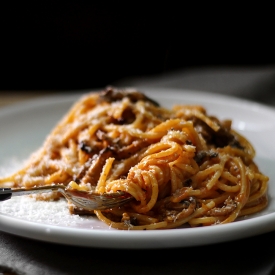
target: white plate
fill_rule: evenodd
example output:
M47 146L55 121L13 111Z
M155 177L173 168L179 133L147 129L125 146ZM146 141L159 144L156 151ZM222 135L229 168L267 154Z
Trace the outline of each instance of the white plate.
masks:
M275 230L275 171L274 167L275 153L275 109L252 102L205 92L169 89L144 88L143 91L166 107L170 107L176 103L189 104L200 104L206 107L208 113L222 119L228 118L233 120L233 127L248 138L254 146L257 154L256 161L262 171L270 177L269 194L269 207L260 213L245 219L228 224L208 227L147 231L122 231L111 229L93 217L81 217L74 215L69 216L66 201L54 202L36 202L24 197L16 198L0 203L0 230L24 237L50 242L72 245L92 247L137 249L183 247L212 244L253 236ZM43 143L45 137L81 94L77 92L74 94L58 95L31 101L0 109L0 138L1 142L0 153L0 173L8 173L26 158Z

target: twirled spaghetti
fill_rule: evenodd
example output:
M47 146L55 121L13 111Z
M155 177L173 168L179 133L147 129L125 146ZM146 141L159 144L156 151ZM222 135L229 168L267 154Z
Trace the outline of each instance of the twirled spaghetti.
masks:
M202 106L176 105L170 110L162 107L138 91L129 89L121 90L109 87L100 93L91 93L82 97L56 126L47 138L40 150L34 153L23 168L10 176L0 179L0 187L9 184L13 187L29 187L61 183L73 188L101 193L121 190L130 194L136 199L121 207L91 212L83 211L69 203L69 208L72 214L95 214L100 220L117 229L156 229L175 228L184 225L193 226L204 226L222 224L235 221L238 217L258 212L265 208L268 202L267 195L268 177L260 172L254 161L255 150L248 140L232 129L230 120L222 121L208 115ZM58 199L61 195L56 192L49 195L37 196L37 199Z

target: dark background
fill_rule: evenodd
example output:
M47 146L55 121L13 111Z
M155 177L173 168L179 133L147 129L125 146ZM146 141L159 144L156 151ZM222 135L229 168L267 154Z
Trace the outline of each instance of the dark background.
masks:
M274 42L273 19L266 14L270 8L265 7L263 12L257 8L253 11L246 7L243 11L238 6L231 9L227 7L205 7L197 3L191 8L184 5L178 5L169 6L170 3L151 5L131 3L122 5L111 3L96 4L91 1L74 3L46 2L38 1L30 4L23 2L1 5L0 13L1 55L1 67L0 90L59 90L96 88L105 86L115 81L131 76L161 75L167 72L207 66L258 66L274 64Z

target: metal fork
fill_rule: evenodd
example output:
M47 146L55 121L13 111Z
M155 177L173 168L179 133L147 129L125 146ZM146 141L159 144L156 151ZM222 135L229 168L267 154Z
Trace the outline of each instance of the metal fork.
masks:
M120 206L129 202L134 199L130 194L121 191L110 193L99 194L91 191L90 192L74 189L66 188L63 184L54 185L44 186L29 188L20 188L16 189L6 188L0 188L0 201L8 200L14 196L31 195L29 194L46 193L56 191L60 192L67 200L71 202L76 206L85 210L99 210L108 209Z

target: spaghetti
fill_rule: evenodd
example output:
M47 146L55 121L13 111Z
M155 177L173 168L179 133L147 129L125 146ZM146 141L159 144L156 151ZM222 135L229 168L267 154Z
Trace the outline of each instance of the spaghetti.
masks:
M68 206L72 214L96 215L99 219L113 228L130 230L135 229L166 229L184 226L207 226L233 222L239 217L259 212L266 207L268 202L267 191L269 178L260 172L254 161L255 150L249 141L231 128L231 120L221 121L214 117L208 115L202 106L176 105L170 110L162 107L135 89L117 89L108 86L103 92L86 94L75 103L71 109L56 126L46 139L42 147L32 155L25 166L14 174L0 180L0 186L29 187L63 183L71 188L102 193L108 192L125 191L136 199L121 207L104 210L89 212L77 208L69 202ZM50 194L36 195L37 199L48 200L57 199L62 195L54 192Z

